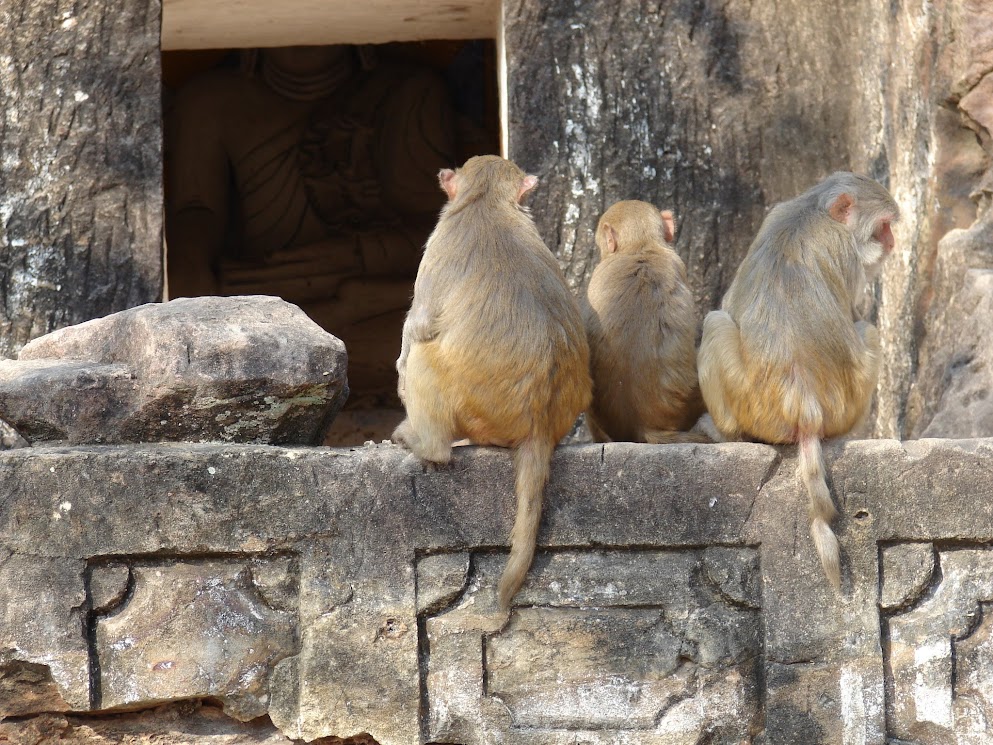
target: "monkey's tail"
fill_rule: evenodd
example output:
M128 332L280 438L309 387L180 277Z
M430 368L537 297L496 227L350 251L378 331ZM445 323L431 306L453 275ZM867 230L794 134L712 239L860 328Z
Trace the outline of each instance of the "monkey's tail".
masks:
M647 430L645 433L645 439L647 443L652 444L706 443L712 443L715 441L705 433L697 431L677 431Z
M541 517L544 487L548 479L551 459L555 444L543 439L532 438L524 441L514 452L517 505L516 517L511 536L511 550L507 565L499 581L498 592L500 607L505 610L509 608L510 602L521 586L533 559Z
M802 435L799 440L799 474L804 482L810 498L809 508L810 532L827 578L836 591L840 591L840 550L838 541L830 526L830 522L838 514L827 486L820 439L815 435Z

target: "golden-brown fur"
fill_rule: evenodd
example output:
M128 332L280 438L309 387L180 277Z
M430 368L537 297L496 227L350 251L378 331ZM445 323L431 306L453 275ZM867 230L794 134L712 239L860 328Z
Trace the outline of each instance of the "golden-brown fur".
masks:
M840 559L837 541L829 525L836 513L825 479L819 440L846 434L863 419L870 405L879 370L879 338L875 328L860 319L858 310L865 286L894 244L889 225L899 217L898 207L883 186L866 177L839 171L796 199L777 205L764 221L718 310L705 318L699 358L700 383L705 402L717 428L728 440L746 436L771 443L799 443L799 471L810 496L811 531L826 574L836 588L840 586Z
M422 459L437 463L450 462L452 442L465 437L478 444L514 448L518 511L511 539L511 554L499 586L500 603L506 608L521 584L533 557L541 513L542 496L554 448L590 401L589 353L578 306L554 257L545 245L520 199L538 180L496 155L471 158L457 171L442 170L439 180L450 197L425 248L416 281L412 306L404 325L401 354L397 362L400 394L408 415L392 436Z
M590 347L594 399L586 419L596 440L648 442L710 441L705 437L684 433L696 423L703 410L696 369L696 309L686 281L685 265L671 246L674 227L671 212L660 212L648 203L633 200L619 202L610 207L600 219L595 237L602 259L591 276L583 315Z

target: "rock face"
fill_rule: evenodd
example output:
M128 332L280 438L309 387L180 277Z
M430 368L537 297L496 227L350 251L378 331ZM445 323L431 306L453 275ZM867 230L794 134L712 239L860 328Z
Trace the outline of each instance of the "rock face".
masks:
M104 716L45 714L25 721L0 723L0 741L14 745L47 745L52 742L61 745L297 745L301 741L288 739L264 717L245 723L229 719L218 706L191 700L162 706L136 713L118 713ZM310 745L377 745L374 739L364 736L353 738L325 737L311 741Z
M299 308L272 297L251 297L178 299L168 303L145 305L51 333L24 346L17 361L0 361L0 414L30 442L62 441L74 444L164 441L212 441L305 444L319 443L348 395L345 345L312 322Z
M871 430L880 437L993 435L988 409L970 407L979 392L991 390L990 368L971 353L976 346L993 347L989 323L968 323L978 281L968 270L993 270L990 238L993 138L993 5L985 0L881 3L876 0L854 0L843 5L805 0L704 2L616 0L507 0L503 14L507 55L508 155L542 180L530 201L540 232L558 257L573 287L583 288L597 259L593 236L599 215L616 200L642 199L675 211L678 225L676 248L684 260L701 316L718 305L769 208L800 193L836 169L864 172L887 185L904 214L894 231L898 247L872 291L884 358Z
M53 330L161 298L163 201L160 0L97 0L67 7L57 0L4 0L0 5L0 205L0 357L13 357L25 342Z
M115 709L157 700L211 697L221 701L226 713L245 722L267 713L270 693L269 686L274 666L297 653L295 575L290 559L277 560L282 577L275 581L290 591L283 597L268 596L253 578L253 569L265 574L273 571L271 559L256 559L251 562L203 561L194 564L171 561L141 565L117 565L130 572L131 592L118 594L117 603L94 604L95 660L100 672L99 687L102 707ZM190 644L199 638L204 644ZM91 573L91 594L94 577Z
M990 356L993 345L993 309L990 296L993 286L993 90L993 5L982 0L968 0L960 3L943 3L938 37L944 50L937 58L935 92L941 95L941 111L934 116L934 205L931 230L922 248L925 256L924 292L918 306L918 370L907 406L905 436L960 437L993 436L993 369Z
M921 380L921 388L930 388L929 419L918 422L923 437L938 437L951 435L983 437L993 435L993 269L972 269L960 278L952 304L946 309L943 324L935 330L947 343L939 354L944 362L944 375ZM965 235L949 236L940 243L946 247L955 239L965 239Z
M427 472L402 449L388 445L346 450L238 445L165 444L121 447L23 448L0 453L0 713L0 737L16 742L109 742L260 743L351 737L381 744L535 745L692 743L789 745L982 743L993 707L989 604L993 599L993 440L837 443L825 449L833 493L842 513L835 525L844 553L844 586L840 598L829 588L809 539L804 492L796 477L795 449L748 444L655 446L622 444L563 446L555 455L536 561L508 616L494 599L514 512L510 456L500 449L457 448L451 469Z

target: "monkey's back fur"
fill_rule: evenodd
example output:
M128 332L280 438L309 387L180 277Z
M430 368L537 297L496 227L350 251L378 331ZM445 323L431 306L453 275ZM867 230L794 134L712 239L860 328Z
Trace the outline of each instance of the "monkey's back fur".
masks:
M439 293L436 338L411 348L410 368L426 366L447 399L457 425L456 437L467 437L477 443L514 447L528 437L539 436L557 442L567 433L589 399L588 353L579 311L557 263L541 239L530 217L523 211L481 199L458 211L447 210L428 242L417 280L444 277L446 286L432 290ZM506 229L485 229L493 222L486 213L500 209Z
M777 205L765 219L718 310L706 315L698 360L701 388L714 423L724 436L735 439L744 434L769 443L798 443L798 471L810 498L811 533L827 577L835 588L840 588L840 548L829 524L837 513L826 482L820 439L844 435L864 418L874 393L880 362L880 344L877 330L860 318L859 305L866 282L885 256L881 235L893 244L888 222L899 218L899 208L886 190L872 179L840 171L793 200Z
M661 243L647 243L605 257L593 272L587 293L588 305L584 310L591 355L594 395L589 417L592 431L600 430L612 440L642 442L652 439L653 433L688 430L698 420L703 408L697 378L695 342L696 319L694 301L685 280L685 267L675 251Z
M866 357L866 346L855 325L854 307L865 280L856 246L848 230L823 213L803 209L803 205L790 201L772 209L721 305L740 329L741 363L728 383L734 390L763 392L761 396L729 396L728 402L738 422L747 422L747 433L769 443L796 443L799 427L827 439L847 433L861 421L870 404L877 373L874 355ZM816 399L817 408L803 404L807 399Z
M511 541L511 554L499 587L500 604L505 608L522 583L533 556L540 521L542 497L553 449L590 402L589 352L578 305L554 257L542 241L527 211L518 204L519 197L535 183L510 161L492 156L472 158L454 175L456 190L428 241L415 284L413 304L404 327L404 341L398 368L407 417L393 435L420 457L440 463L450 460L452 441L466 437L477 444L513 447L518 505Z

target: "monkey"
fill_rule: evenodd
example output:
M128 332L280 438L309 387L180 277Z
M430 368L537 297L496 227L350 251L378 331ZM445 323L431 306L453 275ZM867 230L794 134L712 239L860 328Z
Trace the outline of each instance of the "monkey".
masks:
M450 463L453 441L466 438L478 444L513 448L517 507L508 562L498 584L498 602L505 611L522 584L533 559L541 516L542 500L554 449L591 401L589 350L578 304L552 252L546 247L522 199L539 181L510 161L496 156L476 156L457 170L441 169L438 180L449 198L426 244L415 281L412 304L403 326L400 355L397 361L398 389L406 415L391 437L425 462L442 465Z
M884 187L869 177L838 171L798 197L775 206L765 218L718 309L705 316L698 360L702 396L718 430L728 439L752 438L772 444L798 444L798 474L809 496L810 532L825 573L833 588L840 592L840 548L829 522L838 514L827 486L820 440L843 435L860 423L868 412L880 368L880 340L876 328L861 318L860 306L867 282L874 278L884 258L893 252L895 243L891 226L900 216L897 204Z
M711 442L706 436L687 433L704 411L698 380L695 349L697 327L695 303L686 282L686 268L672 246L676 224L672 211L659 211L647 202L632 200L615 203L601 216L594 236L602 259L591 275L583 311L590 351L593 382L593 402L587 413L587 423L596 441L669 442Z

